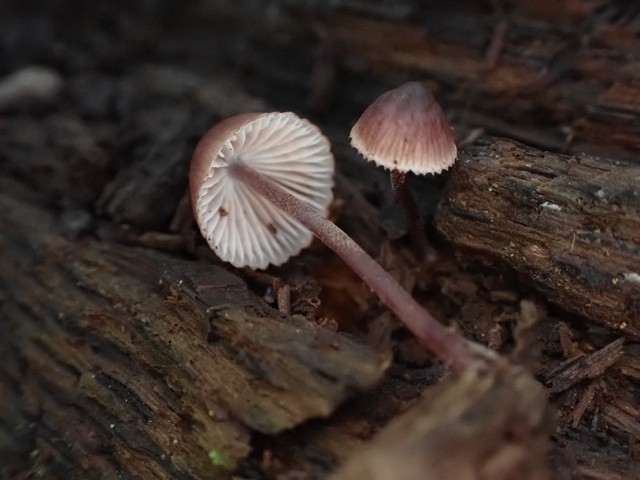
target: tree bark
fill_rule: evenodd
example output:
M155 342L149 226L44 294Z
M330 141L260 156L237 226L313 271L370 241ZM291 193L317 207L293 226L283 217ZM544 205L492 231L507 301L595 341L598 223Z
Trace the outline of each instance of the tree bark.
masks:
M433 389L413 407L396 418L365 447L354 455L331 479L336 480L411 480L419 478L456 479L488 478L498 480L521 478L533 480L549 480L552 474L545 459L548 454L548 438L555 424L554 416L546 406L546 392L525 370L504 363L486 374L468 373L457 379L445 381Z
M436 218L437 228L456 246L486 258L503 262L527 278L555 304L634 338L640 338L640 191L638 185L640 166L632 163L587 155L566 156L543 152L504 140L497 140L475 145L462 153L457 167L452 173Z
M0 400L0 438L15 438L21 429L31 428L40 467L49 475L67 478L93 478L100 473L111 478L208 478L232 470L250 451L250 429L271 435L293 427L310 418L328 416L349 394L375 385L390 362L389 352L379 352L322 328L302 317L284 317L255 296L240 278L219 266L173 258L155 251L96 241L70 242L57 235L56 218L29 203L29 197L17 201L12 183L4 182L0 199L0 230L2 316L3 334L0 340L2 393Z
M491 2L492 8L475 1L457 2L455 9L445 2L404 2L400 5L369 5L365 2L336 2L332 11L313 2L287 1L297 6L295 13L305 19L311 3L319 39L331 49L337 62L367 79L391 72L402 72L414 80L423 80L430 84L437 99L445 103L459 130L481 128L490 134L508 137L541 148L558 151L587 152L636 162L640 151L640 92L638 67L640 40L638 36L640 11L623 3L609 2L542 2L521 0L516 2Z

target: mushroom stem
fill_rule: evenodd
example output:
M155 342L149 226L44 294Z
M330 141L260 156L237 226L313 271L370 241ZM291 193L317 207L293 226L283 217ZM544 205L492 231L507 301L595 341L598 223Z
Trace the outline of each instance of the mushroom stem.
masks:
M423 347L430 350L455 373L461 373L469 369L482 370L487 369L497 357L495 353L479 344L467 340L457 333L443 326L406 291L401 285L342 230L309 205L287 192L272 181L241 162L235 162L229 167L231 175L247 184L279 208L299 221L345 261L348 266L354 271L415 336Z
M397 170L391 170L391 184L396 199L400 204L404 210L407 229L417 260L424 259L427 248L431 250L428 244L423 225L415 200L408 187L405 173Z

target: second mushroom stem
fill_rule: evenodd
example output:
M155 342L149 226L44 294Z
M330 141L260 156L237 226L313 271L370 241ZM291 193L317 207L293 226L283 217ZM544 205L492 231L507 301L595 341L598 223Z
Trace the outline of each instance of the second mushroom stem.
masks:
M351 268L414 335L423 347L433 352L441 361L455 372L460 373L469 369L478 370L486 369L496 358L495 353L479 344L467 340L460 335L442 325L405 290L402 286L342 230L309 205L286 191L275 183L241 162L228 166L232 175L250 186L278 207L300 222L337 254Z
M407 184L405 172L401 172L396 170L391 170L391 183L394 194L404 211L408 234L415 254L417 259L421 261L425 256L428 249L430 254L432 253L425 234L423 224L414 198Z

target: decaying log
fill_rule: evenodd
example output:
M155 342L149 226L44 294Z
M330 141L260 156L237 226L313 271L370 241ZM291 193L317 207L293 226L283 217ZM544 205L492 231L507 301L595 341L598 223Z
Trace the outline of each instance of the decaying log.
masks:
M503 365L485 375L467 374L432 388L418 404L394 420L369 444L353 457L332 478L336 480L410 480L419 478L450 479L472 479L483 478L501 480L520 478L543 480L551 478L547 462L548 438L555 423L546 402L546 394L542 386L520 368Z
M620 338L590 355L579 355L569 359L556 366L551 370L543 373L543 377L545 381L550 387L550 392L555 393L560 392L569 388L582 380L595 378L603 374L606 369L622 358L624 351L623 349L624 339Z
M438 229L457 246L505 263L531 280L552 302L634 338L640 337L640 190L638 186L640 167L636 164L585 155L567 156L545 153L506 141L496 140L468 148L461 156L457 167L453 171L436 219Z
M386 10L367 7L368 2L346 1L332 2L332 8L327 8L326 2L286 0L303 20L312 22L320 40L333 50L336 61L349 71L385 73L399 72L432 82L437 98L446 103L459 126L479 127L491 134L509 137L544 149L594 153L636 161L640 146L640 41L638 37L640 12L624 2L543 2L527 1L491 3L491 8L482 2L464 1L455 3L403 1L402 13L388 5Z
M92 241L72 243L51 232L59 230L52 215L19 199L10 182L3 182L0 197L0 286L3 332L0 342L0 356L5 360L0 366L0 441L9 442L20 430L29 429L41 468L67 478L90 478L100 472L108 478L207 478L231 469L250 452L249 429L271 434L289 429L310 418L328 416L340 402L355 391L368 388L379 379L389 363L389 353L375 351L299 317L285 317L271 309L236 276L217 266L173 258L154 251ZM6 452L11 446L3 444L0 449Z
M268 4L233 0L182 2L130 1L120 9L104 2L98 9L80 9L70 0L32 4L10 0L0 8L1 82L30 65L42 64L58 85L28 99L14 95L0 106L0 178L20 179L32 192L25 195L0 182L0 478L149 478L209 478L221 475L252 450L235 475L245 478L323 478L345 461L355 447L432 385L442 372L434 367L417 368L402 355L376 390L352 399L336 416L288 430L307 418L326 415L343 398L375 381L389 358L295 317L286 318L264 307L237 277L220 268L110 243L110 238L183 253L187 240L167 231L174 210L185 189L188 156L198 137L220 117L257 109L292 110L318 123L333 142L338 171L334 216L374 256L388 237L399 238L404 231L395 218L386 174L364 163L348 145L348 131L359 114L378 94L407 80L426 81L453 120L459 139L469 143L483 131L555 151L590 152L637 163L640 146L640 47L638 6L613 0L424 2L417 0L276 0ZM560 422L556 443L568 459L558 467L558 480L572 473L602 480L638 478L638 344L612 345L611 356L597 351L620 336L614 336L586 352L591 375L559 378L568 387L552 399L569 422ZM441 318L460 318L464 333L480 305L484 323L498 322L496 348L509 348L512 314L499 305L506 300L515 304L525 293L519 288L472 292L463 309L446 307L452 297L424 278L416 284L416 294L443 306ZM618 279L621 294L608 284L587 310L611 327L620 296L633 286L630 275ZM574 247L588 253L599 240L608 253L626 245L597 224L578 227ZM318 282L306 269L325 255L317 252L292 261L275 275ZM425 216L431 216L441 179L415 178ZM595 208L618 220L637 221L599 200L575 210L593 218ZM594 271L572 257L564 281L578 272L591 282ZM444 273L451 288L466 288L457 265ZM56 235L59 228L78 238L95 234L101 241L70 242ZM484 272L466 282L473 289L499 275ZM551 369L559 357L545 351L541 362ZM621 197L621 208L635 208L637 196ZM538 212L543 219L555 214L549 203ZM587 334L575 343L578 351L591 340ZM61 208L60 227L52 222L55 208ZM586 167L572 160L566 174ZM38 201L34 209L12 197ZM623 261L619 251L611 256L612 266ZM524 226L513 222L517 242ZM325 299L338 291L324 286ZM553 335L543 339L556 347Z

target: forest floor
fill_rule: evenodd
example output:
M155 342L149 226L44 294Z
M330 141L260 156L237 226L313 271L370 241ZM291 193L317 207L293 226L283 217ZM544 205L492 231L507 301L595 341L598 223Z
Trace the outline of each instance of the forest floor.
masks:
M438 317L468 337L520 362L547 390L553 413L540 422L541 435L551 433L551 447L542 446L544 465L530 466L533 478L574 479L640 479L640 276L640 194L640 9L617 1L517 2L463 2L455 9L446 2L319 2L285 1L102 2L85 9L62 0L46 2L4 2L0 13L0 361L0 478L210 478L215 475L243 478L323 478L334 472L394 418L438 394L452 395L447 372L404 331L362 283L333 253L318 242L283 266L258 272L222 264L205 246L185 206L189 160L198 138L220 118L251 111L292 111L318 124L332 142L337 168L335 194L330 216ZM435 252L418 262L408 241L402 212L393 197L386 172L364 161L349 145L350 126L377 95L412 79L426 82L453 122L463 163L443 175L409 178ZM549 219L543 208L526 217L527 198L513 163L537 157L567 193L551 205L582 215ZM552 253L561 234L572 248L557 256L527 254L537 235ZM482 224L464 201L478 198L491 221ZM605 205L591 202L607 188L616 193ZM597 175L563 168L572 162L601 172ZM475 415L501 415L479 401ZM388 450L404 436L396 431L385 442ZM574 203L575 190L585 195L587 208ZM402 471L406 450L390 464ZM509 158L512 163L493 164L491 158ZM476 440L488 425L478 421ZM557 233L570 224L573 234Z

